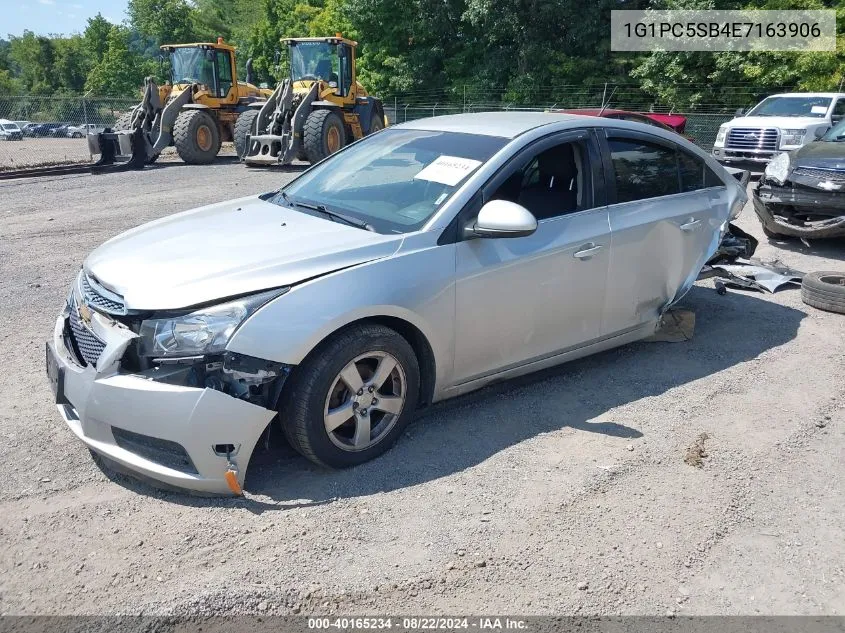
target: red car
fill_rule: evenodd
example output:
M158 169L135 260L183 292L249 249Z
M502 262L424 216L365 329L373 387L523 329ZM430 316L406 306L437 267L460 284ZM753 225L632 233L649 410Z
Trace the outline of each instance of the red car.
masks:
M592 109L577 109L553 110L557 112L589 116L599 116L603 118L619 119L639 122L683 134L687 120L685 116L676 114L669 114L645 112L635 112L613 109L590 108ZM685 136L689 141L694 142L691 137Z

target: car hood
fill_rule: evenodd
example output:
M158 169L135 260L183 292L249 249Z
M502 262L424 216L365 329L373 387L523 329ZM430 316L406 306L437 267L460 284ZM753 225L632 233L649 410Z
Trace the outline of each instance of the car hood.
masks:
M845 171L845 142L832 142L819 141L810 143L795 151L792 155L792 167L812 167Z
M401 243L401 235L382 235L267 202L253 196L176 214L138 227L115 237L94 250L84 262L84 270L106 288L121 295L129 310L161 310L185 308L237 295L290 285L344 268L392 255Z
M739 117L732 120L726 124L729 128L742 127L774 127L784 129L797 129L818 126L830 126L826 119L815 117L795 117L773 116L750 116L748 117Z

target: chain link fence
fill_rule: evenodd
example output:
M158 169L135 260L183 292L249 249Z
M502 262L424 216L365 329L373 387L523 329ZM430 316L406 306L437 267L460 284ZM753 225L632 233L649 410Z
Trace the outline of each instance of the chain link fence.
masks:
M42 166L78 163L86 163L91 161L86 138L88 131L96 132L113 125L118 117L138 103L138 99L71 97L8 96L0 98L0 123L3 127L0 143L0 172Z
M521 98L537 98L530 103L514 102L506 89L488 88L481 90L460 86L414 92L384 98L385 112L391 124L440 115L487 111L543 111L552 109L599 108L605 103L612 108L632 111L681 114L687 118L685 135L709 152L720 125L733 118L736 110L754 105L765 96L782 90L771 88L765 90L752 86L720 86L720 103L711 103L700 95L700 86L679 86L672 108L647 94L637 84L597 84L549 86ZM0 97L0 121L14 121L21 129L21 135L4 133L0 141L0 172L39 166L89 162L91 158L85 137L89 131L99 131L114 124L118 117L138 103L138 98L102 98L89 96L58 97L16 96Z

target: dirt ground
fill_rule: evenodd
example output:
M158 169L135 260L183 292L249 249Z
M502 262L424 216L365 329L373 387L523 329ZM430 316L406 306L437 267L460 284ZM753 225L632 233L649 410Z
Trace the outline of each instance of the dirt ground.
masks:
M142 483L102 471L55 413L44 372L44 342L83 258L95 245L132 226L193 206L275 188L296 170L263 172L225 161L206 167L167 164L136 173L1 182L0 274L0 465L0 614L418 613L597 614L845 614L845 317L805 307L796 288L771 295L734 291L719 297L709 281L699 283L682 303L697 314L695 336L686 343L636 343L427 409L386 456L353 470L327 473L294 454L275 433L269 450L260 450L249 468L246 499L213 499L159 492ZM804 270L845 269L845 243L767 242L749 205L738 223L761 239L758 255Z
M92 160L88 150L87 139L59 138L31 138L27 137L20 141L0 141L0 172L7 170L14 170L49 165L87 163ZM160 160L166 161L179 160L174 147L167 147L162 153ZM234 156L234 148L232 143L224 143L221 148L220 156L225 157ZM97 160L98 155L92 159Z

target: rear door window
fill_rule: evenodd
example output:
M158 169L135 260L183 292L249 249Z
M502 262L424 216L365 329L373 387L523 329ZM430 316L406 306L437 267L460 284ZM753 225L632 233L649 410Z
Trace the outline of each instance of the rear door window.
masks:
M680 186L676 151L666 145L630 138L608 138L616 188L616 202L621 203L680 193Z

